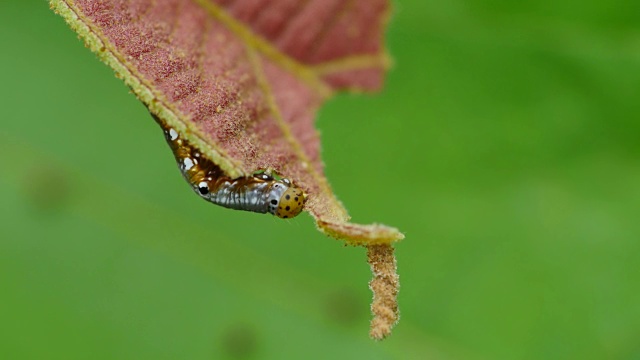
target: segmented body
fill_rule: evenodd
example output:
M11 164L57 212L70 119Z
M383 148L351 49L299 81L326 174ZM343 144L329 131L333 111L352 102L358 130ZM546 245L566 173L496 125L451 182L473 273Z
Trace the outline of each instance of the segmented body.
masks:
M250 211L260 213L270 213L282 218L292 218L299 214L303 208L306 196L302 190L296 187L287 179L277 179L265 173L232 179L224 174L220 167L205 157L185 140L181 138L176 130L166 126L162 121L152 114L154 118L163 129L167 141L173 152L181 172L194 191L204 199L218 205L232 209Z

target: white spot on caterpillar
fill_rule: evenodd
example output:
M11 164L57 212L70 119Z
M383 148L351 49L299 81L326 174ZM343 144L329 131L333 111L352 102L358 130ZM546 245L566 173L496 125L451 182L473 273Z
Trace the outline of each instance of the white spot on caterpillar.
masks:
M195 165L193 160L190 158L184 158L183 161L183 169L185 170L189 170Z
M173 141L175 141L178 137L178 133L172 128L170 129L169 130L170 140Z

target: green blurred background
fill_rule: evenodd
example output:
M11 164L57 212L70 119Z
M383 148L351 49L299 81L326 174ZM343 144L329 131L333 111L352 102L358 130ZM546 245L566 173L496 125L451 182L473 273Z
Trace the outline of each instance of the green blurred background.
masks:
M406 231L406 239L398 244L401 320L392 337L379 344L368 339L370 274L363 249L347 247L318 233L307 215L288 223L269 216L230 211L210 205L193 195L182 180L157 125L119 79L77 40L75 35L43 0L11 1L0 4L0 92L2 119L0 146L0 359L640 359L640 1L397 1L387 39L396 63L383 92L375 95L341 95L326 104L319 115L327 177L357 223L384 222Z

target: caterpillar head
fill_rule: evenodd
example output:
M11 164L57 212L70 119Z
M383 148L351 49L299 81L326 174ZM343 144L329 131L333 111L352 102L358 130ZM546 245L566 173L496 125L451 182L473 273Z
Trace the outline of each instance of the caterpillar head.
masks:
M283 194L280 199L275 215L281 218L292 218L298 215L302 211L306 198L306 196L302 190L302 189L294 187L289 187Z
M296 217L302 210L306 200L306 195L303 190L292 185L290 180L286 179L276 181L273 185L268 199L269 203L269 212L278 217L286 219Z

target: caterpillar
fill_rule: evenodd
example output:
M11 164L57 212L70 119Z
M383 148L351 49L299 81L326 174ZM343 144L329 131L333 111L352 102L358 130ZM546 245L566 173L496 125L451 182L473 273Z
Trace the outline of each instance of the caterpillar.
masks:
M286 219L296 217L302 210L306 200L306 195L303 190L297 187L287 178L276 178L272 175L265 172L233 179L225 175L221 168L205 157L184 139L181 138L176 130L167 126L155 115L151 114L163 130L166 140L174 155L183 176L197 194L202 198L210 202L227 208L262 213L270 213L278 217Z

